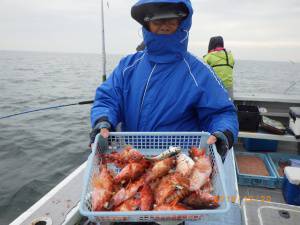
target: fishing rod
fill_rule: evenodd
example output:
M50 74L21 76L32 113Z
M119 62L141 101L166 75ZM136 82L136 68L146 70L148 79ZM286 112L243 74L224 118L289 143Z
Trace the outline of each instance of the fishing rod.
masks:
M105 34L104 17L104 13L103 0L101 0L101 26L102 50L102 69L103 73L102 77L103 83L106 79L106 59L105 40ZM88 100L90 101L84 101L76 103L59 105L58 106L54 106L43 108L36 109L8 115L6 116L0 117L0 120L8 118L17 116L34 112L47 110L60 108L77 105L91 104L95 101L91 100ZM107 5L108 7L108 3L107 1Z
M70 106L79 105L91 104L95 101L91 100L88 100L90 101L82 101L77 103L67 104L60 105L48 107L36 109L26 111L18 113L12 114L6 116L0 117L0 120L8 118L17 116L30 113L35 112L48 110L53 109L61 108Z
M102 69L103 75L102 77L103 83L106 79L106 59L105 42L105 34L104 19L104 15L103 0L101 0L101 18L102 28L101 26L102 30L101 34L102 40Z

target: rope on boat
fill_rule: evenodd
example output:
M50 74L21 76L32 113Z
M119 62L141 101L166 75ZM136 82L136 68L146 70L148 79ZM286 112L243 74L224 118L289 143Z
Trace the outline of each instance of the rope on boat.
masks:
M91 104L95 101L90 100L88 101L84 101L76 103L69 104L65 104L61 105L48 107L44 108L35 109L13 114L1 117L0 116L0 120L8 118L17 116L30 113L39 111L43 111L53 109L61 108L75 105L80 105Z

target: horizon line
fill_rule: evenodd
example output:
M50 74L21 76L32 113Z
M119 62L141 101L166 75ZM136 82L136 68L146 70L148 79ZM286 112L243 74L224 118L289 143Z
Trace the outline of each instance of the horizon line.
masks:
M69 51L71 52L65 51L58 51L40 50L27 50L9 49L0 49L0 51L15 52L26 52L37 53L41 53L60 54L73 54L96 55L100 55L100 57L102 53L100 51L99 53L93 52L79 52L73 51L75 52ZM239 61L250 61L269 62L285 62L295 64L300 62L292 60L263 60L245 59L239 59L237 58L234 60ZM106 53L106 55L125 56L132 53L125 53L127 54L119 53ZM133 52L137 52L135 51L133 50ZM197 56L199 57L198 54Z

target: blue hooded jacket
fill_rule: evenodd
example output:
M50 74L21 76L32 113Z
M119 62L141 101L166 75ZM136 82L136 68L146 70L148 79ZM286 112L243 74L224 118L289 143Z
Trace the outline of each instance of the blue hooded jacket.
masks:
M123 58L107 80L97 88L94 104L91 110L91 119L92 127L95 127L100 118L107 117L113 128L120 122L122 122L122 131L206 131L211 133L228 130L231 131L236 140L238 132L238 122L235 108L226 91L212 69L187 51L189 30L191 26L193 12L190 0L139 0L136 5L155 2L168 3L184 3L187 7L189 11L187 18L183 20L175 33L168 35L160 35L152 33L143 27L143 32L144 42L146 46L145 50L136 53Z

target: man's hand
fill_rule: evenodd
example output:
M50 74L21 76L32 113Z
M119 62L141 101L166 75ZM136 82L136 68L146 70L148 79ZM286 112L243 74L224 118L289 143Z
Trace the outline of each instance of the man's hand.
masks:
M210 135L207 141L207 144L210 145L215 144L217 140L217 139L214 135Z
M221 157L223 162L225 161L226 155L228 151L232 146L233 142L233 136L231 132L229 131L222 132L218 131L209 136L209 137L207 141L207 144L216 144L216 146L217 150Z
M92 147L93 142L94 143L96 135L99 133L100 133L103 138L108 138L109 134L110 134L109 130L111 127L110 123L108 121L104 120L101 121L100 120L92 130L90 134L90 142L89 146Z

